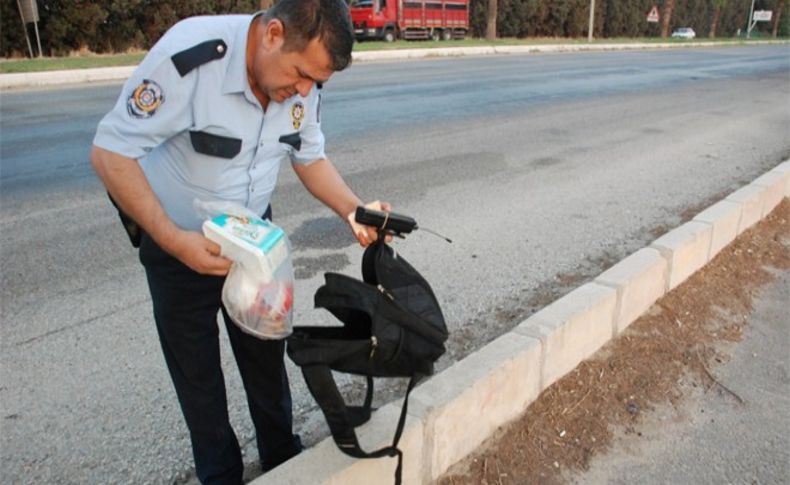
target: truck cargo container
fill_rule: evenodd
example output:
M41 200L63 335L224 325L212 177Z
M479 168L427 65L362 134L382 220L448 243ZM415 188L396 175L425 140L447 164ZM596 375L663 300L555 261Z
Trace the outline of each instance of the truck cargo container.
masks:
M382 40L391 42L397 39L415 40L420 39L444 40L461 39L467 35L469 26L468 0L353 0L350 6L351 16L357 40Z

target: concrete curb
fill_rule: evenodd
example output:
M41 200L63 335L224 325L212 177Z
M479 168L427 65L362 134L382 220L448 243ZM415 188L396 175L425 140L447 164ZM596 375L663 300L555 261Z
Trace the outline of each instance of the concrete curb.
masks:
M709 262L725 246L772 211L783 199L790 196L790 159L700 213L695 218L624 259L594 280L567 294L535 314L510 331L422 384L412 393L405 430L400 445L404 453L403 482L408 484L429 483L474 450L499 427L520 416L541 392L622 331L662 296ZM256 480L252 484L286 484L293 485L390 483L395 467L395 459L355 460L339 451L330 437ZM363 448L375 449L390 443L400 410L400 402L388 404L374 413L371 421L357 430Z
M63 70L27 73L0 74L0 90L23 88L52 86L57 85L96 82L122 80L128 78L137 66L122 66L118 67L97 68L72 70Z
M494 46L407 49L353 52L353 62L365 62L424 58L514 54L595 51L637 50L697 47L720 47L739 45L745 45L740 41L732 42L698 42L639 44L558 44L540 45ZM65 84L122 80L128 78L136 66L114 67L23 73L0 74L0 90L49 86ZM785 44L789 41L778 40L776 41L753 41L749 44Z

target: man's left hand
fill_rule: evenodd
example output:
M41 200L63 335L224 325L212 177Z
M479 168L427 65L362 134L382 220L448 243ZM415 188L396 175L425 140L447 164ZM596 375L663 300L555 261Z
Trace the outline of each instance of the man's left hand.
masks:
M347 220L355 236L362 247L366 247L374 242L378 239L378 228L357 223L355 219L355 212L353 212L347 216ZM392 209L390 204L386 202L375 201L365 205L367 208L380 211L391 212ZM392 235L387 235L385 241L389 243L392 239Z

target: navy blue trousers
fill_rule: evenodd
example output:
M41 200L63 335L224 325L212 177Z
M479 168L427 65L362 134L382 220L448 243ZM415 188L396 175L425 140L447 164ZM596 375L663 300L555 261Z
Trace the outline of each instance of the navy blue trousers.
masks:
M243 465L238 441L229 422L225 384L221 367L217 313L221 309L232 349L242 378L255 431L261 466L265 472L301 452L301 441L292 431L292 403L284 359L285 342L281 340L261 340L244 333L232 322L222 306L221 295L224 277L207 276L196 273L162 250L151 238L144 234L140 248L140 259L145 268L152 298L155 321L166 363L190 434L197 476L202 483L221 484L242 484Z

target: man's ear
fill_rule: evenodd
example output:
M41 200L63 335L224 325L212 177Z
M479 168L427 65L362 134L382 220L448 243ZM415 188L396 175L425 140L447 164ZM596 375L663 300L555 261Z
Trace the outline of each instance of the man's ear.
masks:
M264 35L264 43L268 49L281 47L284 43L285 39L285 27L279 19L271 19L266 25Z

